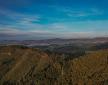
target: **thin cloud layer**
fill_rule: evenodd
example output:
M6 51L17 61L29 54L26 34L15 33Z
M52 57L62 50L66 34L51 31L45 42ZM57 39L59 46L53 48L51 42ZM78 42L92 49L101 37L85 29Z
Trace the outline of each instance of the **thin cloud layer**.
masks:
M1 1L0 6L0 39L4 39L2 38L5 37L5 39L32 39L55 38L67 38L86 37L94 37L107 36L108 30L108 18L107 5L107 1L98 1L96 0L92 2L92 0L88 1L84 0L83 1L79 0L75 1L67 0L69 1L63 0L55 0L51 1L47 0L46 1L40 0L36 1L32 0L27 0L22 2L21 0L17 0L13 1Z
M38 39L42 39L57 38L67 38L65 39L74 38L89 38L98 37L105 36L103 37L108 36L108 33L106 32L91 32L93 31L89 32L58 32L60 33L49 31L38 30L30 31L24 31L13 29L7 28L9 29L7 29L3 30L5 29L0 29L0 39L6 40L6 39L10 40L8 39L14 40L18 40L16 39L21 40L32 39L30 40L36 39L34 40Z

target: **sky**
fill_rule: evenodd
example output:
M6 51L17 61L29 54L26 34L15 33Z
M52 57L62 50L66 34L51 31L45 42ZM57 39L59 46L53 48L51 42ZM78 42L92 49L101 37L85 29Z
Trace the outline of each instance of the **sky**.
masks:
M24 40L31 39L31 40L55 38L84 38L103 37L107 37L108 35L108 0L0 0L0 40Z

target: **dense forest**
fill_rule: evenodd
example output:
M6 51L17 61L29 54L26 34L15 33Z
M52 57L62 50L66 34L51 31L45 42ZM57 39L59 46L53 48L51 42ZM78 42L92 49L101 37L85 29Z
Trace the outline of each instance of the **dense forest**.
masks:
M65 45L65 47L58 47L61 49L56 48L55 52L47 50L43 50L39 48L27 47L25 46L15 45L13 46L0 46L0 85L108 85L108 50L106 49L96 49L91 51L91 49L93 49L97 47L99 47L99 45L93 46L93 48L90 47L90 50L86 52L84 51L86 50L80 51L83 49L78 47L74 47L74 48L70 46L68 49ZM70 50L70 53L67 53L68 50ZM66 50L66 51L63 50L67 49Z

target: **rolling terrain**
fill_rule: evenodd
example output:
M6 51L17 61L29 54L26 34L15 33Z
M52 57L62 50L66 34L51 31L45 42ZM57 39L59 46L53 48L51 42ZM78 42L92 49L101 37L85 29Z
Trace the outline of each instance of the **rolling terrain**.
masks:
M45 51L43 51L37 48L32 48L24 46L16 45L11 45L9 46L0 46L0 85L108 85L108 50L106 49L96 50L91 53L86 53L83 55L79 55L79 57L75 57L75 55L70 55L68 56L64 54L53 53L49 53Z
M62 39L58 38L50 39L36 40L2 40L0 41L0 45L19 45L17 44L21 45L32 46L38 45L36 46L44 46L56 44L57 45L72 44L80 44L78 43L83 44L91 44L104 43L108 42L108 37L98 37L96 38L82 38L76 39L78 38L72 39Z

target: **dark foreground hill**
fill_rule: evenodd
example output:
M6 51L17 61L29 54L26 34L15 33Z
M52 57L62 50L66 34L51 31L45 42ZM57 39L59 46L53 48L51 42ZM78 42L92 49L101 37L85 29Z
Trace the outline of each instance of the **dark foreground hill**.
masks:
M66 57L65 55L53 54L48 54L38 49L29 48L22 46L1 46L0 49L0 85L108 85L108 50L105 50L95 51L91 53L87 54L84 55L74 59L69 58L74 56Z

